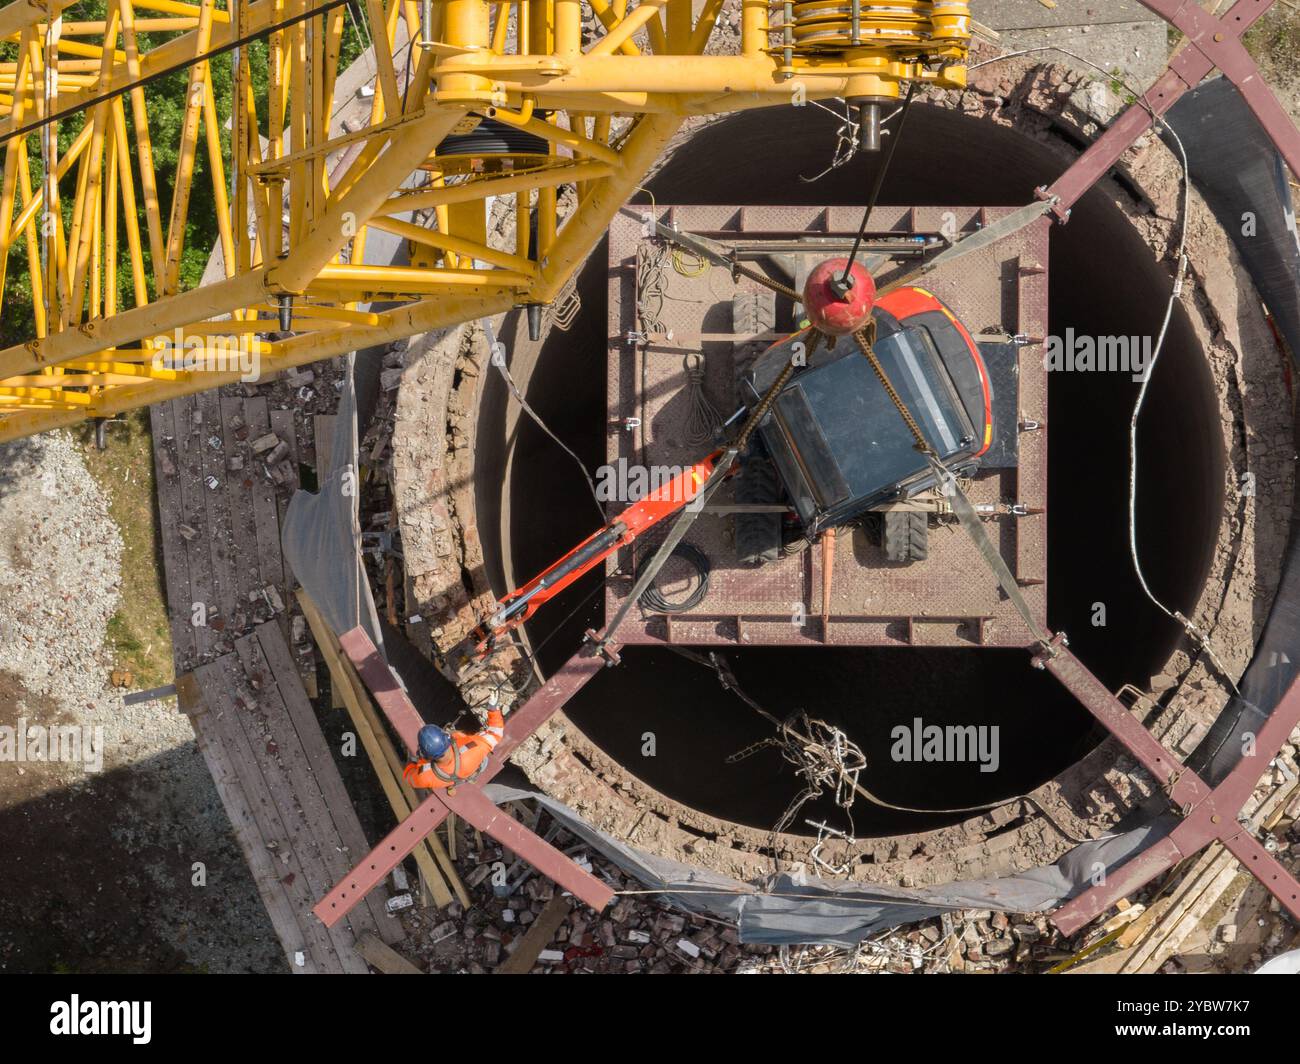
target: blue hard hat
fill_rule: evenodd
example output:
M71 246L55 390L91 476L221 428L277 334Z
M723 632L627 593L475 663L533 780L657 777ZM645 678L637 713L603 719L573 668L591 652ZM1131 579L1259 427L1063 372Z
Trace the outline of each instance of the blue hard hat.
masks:
M435 725L424 725L418 732L418 745L421 756L430 760L436 760L442 757L450 747L451 743L450 735L443 729Z

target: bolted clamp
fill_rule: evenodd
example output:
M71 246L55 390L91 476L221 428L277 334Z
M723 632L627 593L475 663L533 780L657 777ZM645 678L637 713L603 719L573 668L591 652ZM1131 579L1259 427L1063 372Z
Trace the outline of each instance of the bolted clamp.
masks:
M1044 669L1048 661L1057 656L1059 649L1063 647L1068 647L1068 639L1064 631L1055 634L1046 642L1038 642L1038 648L1031 659L1031 665L1037 669Z
M584 641L592 645L594 653L605 659L606 667L613 667L621 663L621 657L618 653L616 645L603 638L593 629L588 628L584 634Z

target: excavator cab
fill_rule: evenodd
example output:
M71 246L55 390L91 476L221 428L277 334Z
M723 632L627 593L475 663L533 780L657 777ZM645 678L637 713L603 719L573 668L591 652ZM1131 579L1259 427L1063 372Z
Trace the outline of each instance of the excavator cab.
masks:
M816 350L779 395L757 433L806 537L815 538L822 530L844 524L870 510L906 502L936 487L936 478L909 428L852 335L835 338ZM943 463L958 476L973 475L992 440L992 392L988 373L975 341L953 313L932 293L909 286L881 297L873 313L876 335L873 350L904 404ZM925 509L884 509L881 534L890 561L912 561L925 557ZM743 383L750 399L763 394L789 359L798 357L809 336L805 331L767 350L755 363Z

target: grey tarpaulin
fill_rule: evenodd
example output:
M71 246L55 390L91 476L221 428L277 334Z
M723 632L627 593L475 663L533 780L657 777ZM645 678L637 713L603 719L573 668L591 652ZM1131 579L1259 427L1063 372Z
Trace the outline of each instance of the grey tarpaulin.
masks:
M354 355L346 358L345 380L333 434L328 475L320 484L318 494L297 490L285 514L282 533L283 551L296 577L337 636L361 625L381 652L383 643L375 607L361 559L358 496L356 399L353 379Z
M572 809L548 795L493 783L483 789L493 803L534 799L571 832L643 885L655 899L692 912L707 914L736 925L742 942L769 945L819 944L851 946L878 932L959 909L993 909L1011 912L1032 912L1052 908L1091 886L1100 872L1121 865L1167 830L1166 823L1153 823L1119 835L1109 836L1074 847L1055 864L1011 876L958 882L927 888L905 889L873 884L822 880L783 873L763 885L745 883L711 871L640 851L590 826Z

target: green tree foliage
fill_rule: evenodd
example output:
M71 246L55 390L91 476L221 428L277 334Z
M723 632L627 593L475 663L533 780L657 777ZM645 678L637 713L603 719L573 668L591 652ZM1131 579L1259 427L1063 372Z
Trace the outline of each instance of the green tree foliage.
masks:
M161 224L166 233L178 163L189 75L188 70L179 70L144 87L154 164L160 199ZM195 161L180 270L181 290L197 286L218 238L217 213L204 131L201 123ZM16 233L5 278L3 311L0 315L0 347L25 342L36 336L25 238ZM223 166L228 182L230 171L230 119L233 76L232 55L228 53L213 58L209 64L221 132ZM264 37L246 46L256 106L265 135L267 88L267 45ZM133 137L130 98L125 98L131 166L136 183L139 223L145 250L150 299L157 298L147 244L144 202L140 194L138 151ZM135 302L119 197L118 307L131 307ZM344 69L365 49L352 14L346 16L339 69ZM108 0L84 0L63 12L65 21L98 21L106 18ZM59 122L58 143L60 156L68 150L89 117L83 112ZM66 234L76 190L76 170L73 166L60 182L59 191ZM28 134L28 148L33 189L42 187L40 135ZM142 54L181 34L174 32L138 34ZM16 43L0 44L0 62L17 60ZM154 14L138 8L137 19ZM218 9L225 10L228 0L219 0Z

